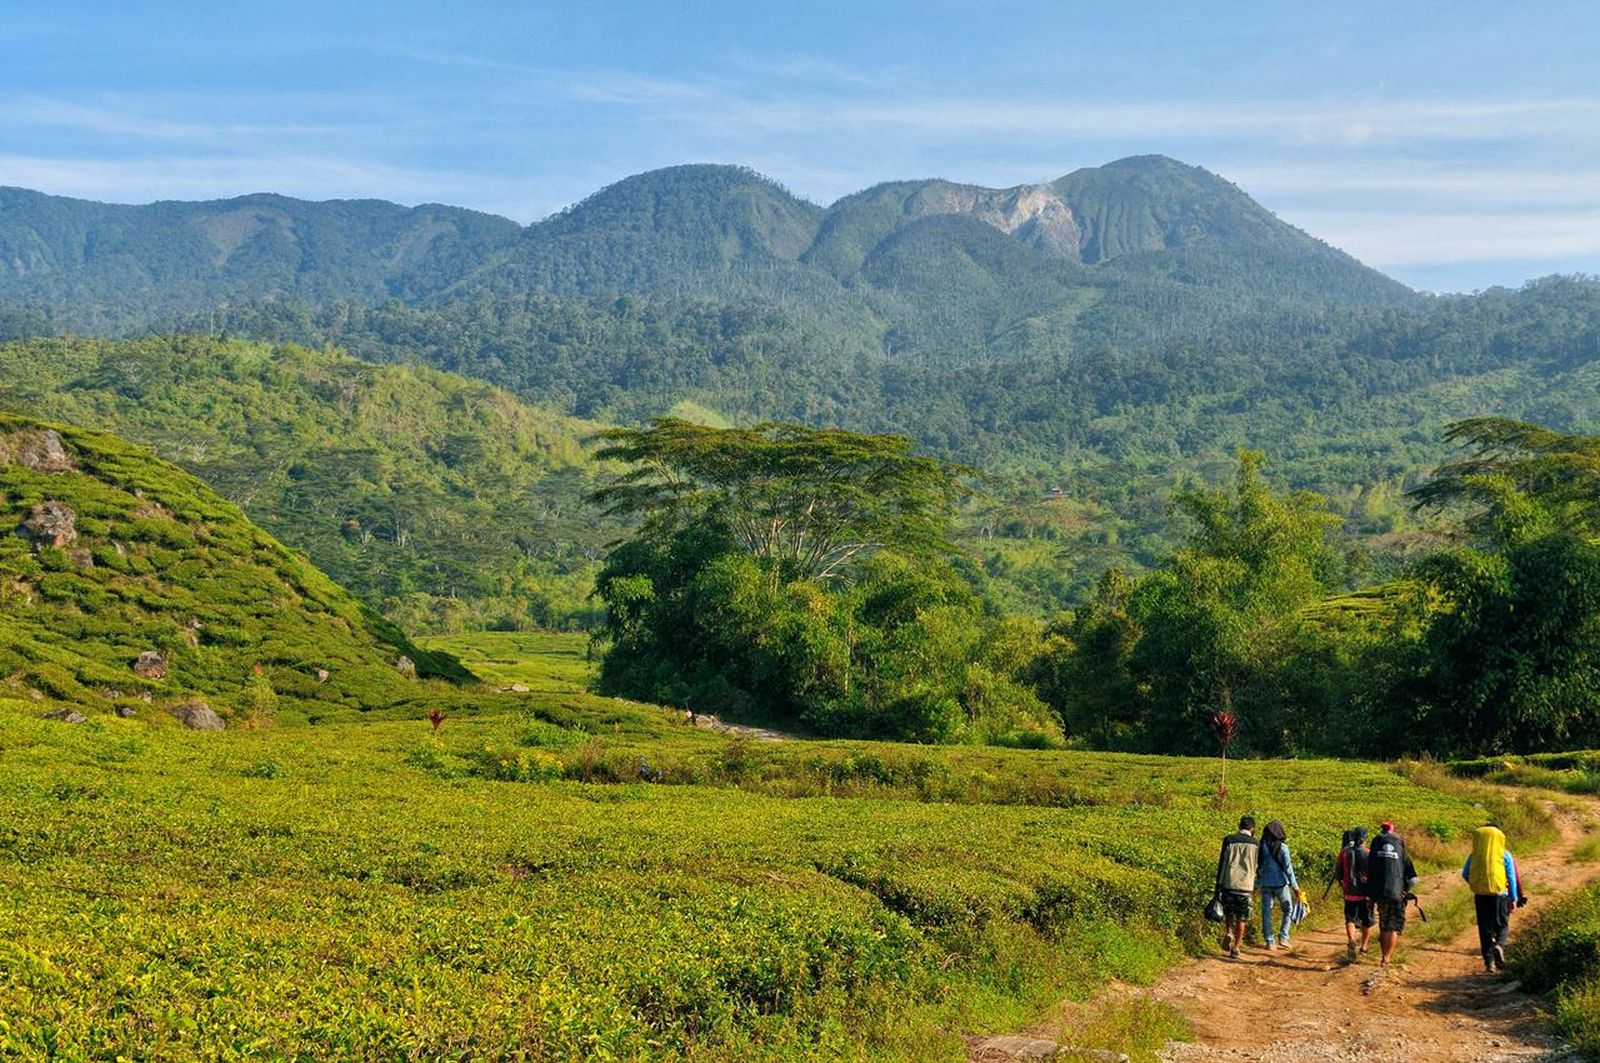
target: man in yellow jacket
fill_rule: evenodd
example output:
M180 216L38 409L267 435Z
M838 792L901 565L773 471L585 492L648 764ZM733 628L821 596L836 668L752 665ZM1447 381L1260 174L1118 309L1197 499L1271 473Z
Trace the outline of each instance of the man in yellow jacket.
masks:
M1506 846L1505 836L1495 823L1491 822L1474 832L1472 852L1463 867L1462 874L1474 893L1476 919L1479 932L1480 948L1487 973L1503 969L1509 934L1509 916L1513 906L1520 907L1526 904L1514 858Z

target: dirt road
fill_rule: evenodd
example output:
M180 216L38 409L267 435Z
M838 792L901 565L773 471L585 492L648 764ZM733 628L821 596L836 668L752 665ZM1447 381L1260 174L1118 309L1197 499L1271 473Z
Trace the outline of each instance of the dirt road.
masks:
M1368 1063L1496 1063L1500 1061L1563 1058L1528 998L1509 977L1484 974L1475 929L1471 924L1449 941L1406 945L1397 966L1380 973L1376 965L1377 941L1360 965L1344 965L1345 940L1342 925L1300 934L1290 954L1248 948L1238 961L1204 959L1181 966L1149 991L1152 998L1176 1006L1191 1021L1195 1041L1168 1047L1161 1057L1174 1063L1218 1059L1283 1063L1358 1059ZM1561 839L1550 848L1521 860L1534 901L1513 915L1513 929L1543 902L1599 876L1600 866L1570 861L1592 807L1583 812L1557 811ZM1457 872L1444 872L1424 879L1417 889L1423 905L1463 885ZM1420 929L1413 912L1411 926Z
M1113 989L1113 995L1137 995L1168 1004L1183 1013L1192 1026L1194 1041L1170 1044L1160 1055L1168 1063L1222 1060L1243 1063L1319 1063L1354 1059L1367 1063L1498 1063L1512 1061L1574 1059L1555 1042L1538 1016L1535 1003L1509 977L1484 975L1473 925L1446 942L1405 945L1398 965L1378 973L1376 932L1369 955L1356 965L1346 965L1343 925L1298 934L1291 953L1247 947L1238 961L1205 957L1173 968L1152 987ZM1600 876L1600 865L1575 863L1570 858L1586 823L1600 814L1600 803L1590 802L1581 811L1557 810L1561 838L1554 846L1520 861L1533 894L1533 904L1513 915L1512 933L1540 904ZM1071 1031L1047 1024L1023 1037L975 1042L973 1060L1049 1058L1041 1049L1051 1042L1071 1044ZM1423 906L1464 885L1455 871L1425 877L1418 890Z

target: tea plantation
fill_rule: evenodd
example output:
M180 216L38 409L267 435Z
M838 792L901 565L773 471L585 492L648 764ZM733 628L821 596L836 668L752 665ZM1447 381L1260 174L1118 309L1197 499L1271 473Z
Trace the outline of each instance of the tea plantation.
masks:
M11 696L86 712L120 706L125 712L159 716L171 705L202 697L225 717L285 720L349 712L448 692L404 675L412 670L464 680L473 678L448 654L424 652L306 561L248 522L239 509L178 468L112 436L0 414L0 689Z
M459 696L435 735L419 704L221 733L192 732L94 710L78 726L41 718L37 701L0 699L0 1056L102 1059L963 1059L966 1033L1019 1030L1062 997L1083 998L1107 978L1144 981L1206 941L1199 919L1220 837L1244 809L1285 821L1312 882L1347 825L1396 815L1421 852L1480 821L1469 793L1428 790L1377 764L1253 761L1230 768L1230 798L1218 803L1214 761L1052 751L987 750L794 741L761 744L689 726L676 712L581 693L581 641L538 646L547 665L521 664L531 693ZM1146 1051L1174 1030L1170 1017L1152 1013L1085 1025L1080 1041ZM515 667L511 646L490 644L473 658Z

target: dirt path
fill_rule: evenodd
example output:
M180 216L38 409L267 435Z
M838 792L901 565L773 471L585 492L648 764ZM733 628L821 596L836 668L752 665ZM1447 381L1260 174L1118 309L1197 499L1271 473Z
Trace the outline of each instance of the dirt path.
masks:
M1447 942L1402 944L1401 963L1380 974L1375 932L1370 955L1356 965L1346 965L1343 925L1299 933L1289 954L1247 947L1238 961L1206 957L1178 966L1147 989L1119 989L1176 1007L1192 1024L1194 1041L1169 1045L1160 1056L1170 1063L1217 1060L1287 1063L1357 1060L1367 1063L1497 1063L1504 1061L1576 1059L1563 1052L1539 1020L1533 1000L1507 977L1484 975L1472 924ZM1590 802L1580 811L1557 809L1561 838L1555 845L1521 862L1534 900L1513 916L1512 933L1541 904L1600 875L1600 865L1572 863L1570 855L1583 834L1582 822L1600 813L1600 803ZM1427 876L1417 888L1423 907L1462 885L1458 871ZM973 1046L974 1061L1030 1058L1023 1052L997 1053L981 1042ZM1031 1037L1071 1043L1071 1031L1057 1023L1032 1032ZM1419 927L1413 910L1411 928Z

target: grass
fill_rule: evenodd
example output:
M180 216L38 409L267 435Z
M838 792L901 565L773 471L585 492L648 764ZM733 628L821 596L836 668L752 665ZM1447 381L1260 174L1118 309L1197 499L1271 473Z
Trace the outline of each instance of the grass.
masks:
M1449 766L1450 773L1463 778L1474 778L1500 784L1538 788L1583 795L1600 794L1600 751L1575 751L1560 753L1493 757L1453 762Z
M475 674L493 685L504 687L520 684L535 692L571 694L585 691L595 668L589 655L589 635L580 633L506 632L477 632L469 634L420 637L414 641L423 648L456 656Z
M0 701L0 917L11 930L0 950L0 1055L113 1058L954 1059L969 1033L1019 1031L1062 999L1086 1000L1106 978L1144 983L1205 940L1198 912L1209 890L1217 841L1244 809L1287 822L1306 882L1324 874L1343 827L1385 815L1462 833L1481 817L1471 795L1427 789L1378 764L1242 761L1229 772L1234 798L1219 806L1210 760L1036 751L823 743L750 743L687 727L670 711L577 692L572 639L512 643L496 635L470 660L484 665L497 655L540 692L464 699L433 739L415 704L304 725L201 735L93 711L82 726L40 720L33 702ZM1169 1014L1092 1013L1079 1044L1148 1053L1175 1030ZM663 782L641 782L638 758Z
M1600 833L1589 835L1580 841L1573 850L1572 859L1576 862L1583 862L1587 863L1600 862Z
M1512 971L1529 991L1548 994L1557 1027L1588 1060L1600 1060L1600 884L1593 884L1562 898L1544 910L1513 939L1510 955Z

